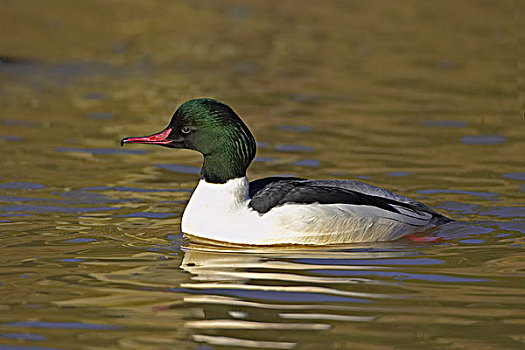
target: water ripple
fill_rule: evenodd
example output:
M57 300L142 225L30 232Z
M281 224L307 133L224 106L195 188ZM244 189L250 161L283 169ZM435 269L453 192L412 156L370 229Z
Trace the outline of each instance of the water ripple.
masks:
M108 211L117 210L120 208L108 207L95 207L91 208L69 207L47 206L25 205L13 205L9 206L0 206L0 212L23 212L46 213L85 213L103 211Z
M493 199L493 198L498 196L498 193L490 192L481 192L471 191L461 190L441 189L426 189L422 190L418 190L417 193L422 194L437 194L441 193L452 194L462 194L467 195L476 196L488 199Z
M19 321L17 322L3 323L4 326L20 327L37 328L67 329L74 329L97 330L111 330L120 328L114 325L102 324L98 324L78 322L60 322L38 321Z
M101 154L144 154L148 152L145 150L136 150L116 148L86 148L64 147L55 147L55 151L59 152L74 153L84 153L96 155Z
M37 183L27 182L7 182L9 183L4 183L0 184L0 189L41 189L45 188L45 186L41 184Z
M506 142L506 138L504 136L500 135L466 135L461 137L461 142L466 144L473 145L493 145L500 144Z
M199 174L201 169L197 167L184 165L172 164L157 164L156 166L161 169L165 169L171 171L179 173L190 174L198 175Z

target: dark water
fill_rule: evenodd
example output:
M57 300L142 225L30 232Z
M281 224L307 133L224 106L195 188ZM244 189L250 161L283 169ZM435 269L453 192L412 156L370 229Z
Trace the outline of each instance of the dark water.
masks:
M525 167L524 74L517 22L525 14L515 1L418 2L180 1L75 2L57 1L6 1L0 12L0 250L0 349L320 349L519 349L525 345L524 297ZM201 157L190 152L143 146L119 148L121 137L151 133L163 129L176 106L187 99L205 96L221 99L235 108L251 128L258 140L258 155L249 172L251 179L280 173L312 178L361 179L421 200L457 220L419 236L419 242L403 239L393 242L324 248L228 249L190 243L182 237L179 226L182 212L198 177Z

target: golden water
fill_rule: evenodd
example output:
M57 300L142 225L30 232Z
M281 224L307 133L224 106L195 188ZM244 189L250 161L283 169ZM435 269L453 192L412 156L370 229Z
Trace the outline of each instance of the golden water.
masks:
M3 1L0 22L0 349L222 349L227 348L320 349L519 349L525 341L524 281L525 183L524 71L518 19L524 17L523 7L513 1L397 1L250 1L24 1ZM386 243L327 248L227 249L189 243L181 235L179 225L183 208L198 177L201 157L191 152L144 146L120 148L118 142L124 136L148 134L165 128L173 110L189 97L213 97L227 102L244 118L259 142L258 158L248 172L251 179L280 173L312 178L361 179L421 200L458 221L422 235L435 241L415 243L407 239Z

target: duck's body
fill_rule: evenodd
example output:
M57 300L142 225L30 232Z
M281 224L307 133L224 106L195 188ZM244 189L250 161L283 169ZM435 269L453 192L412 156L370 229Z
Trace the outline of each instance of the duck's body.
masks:
M168 128L157 134L145 137L123 139L123 143L151 143L176 148L186 148L198 150L205 156L200 182L191 197L182 217L182 232L198 238L228 244L261 245L292 244L305 244L316 245L395 240L409 233L420 232L430 227L452 221L417 201L362 182L339 180L311 180L273 177L262 179L249 183L246 177L246 169L255 155L255 141L246 126L228 106L210 99L189 100L177 110Z
M316 245L393 240L410 233L421 231L442 221L442 217L420 203L388 191L359 182L338 180L317 181L286 179L277 180L253 192L254 183L250 184L245 177L230 180L223 184L209 183L201 179L184 212L182 220L182 231L193 236L221 242L250 245L303 244ZM305 188L309 191L331 191L343 193L349 196L361 196L363 200L383 198L384 209L373 204L351 203L322 203L303 198L310 203L300 203L300 194L293 195ZM287 195L295 196L293 200L284 203L280 201ZM355 191L356 188L376 195L366 195ZM255 182L262 182L268 179L262 179Z

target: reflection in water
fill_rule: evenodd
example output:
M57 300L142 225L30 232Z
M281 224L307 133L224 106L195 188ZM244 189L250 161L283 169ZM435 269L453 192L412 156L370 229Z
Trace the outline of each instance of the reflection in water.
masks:
M416 300L420 297L400 282L406 279L416 279L438 282L478 282L482 279L456 278L452 276L413 274L400 271L399 266L438 265L444 262L438 259L421 258L418 253L410 249L399 249L402 244L384 244L381 248L366 246L341 247L329 249L307 248L230 249L193 244L186 245L180 269L191 274L191 281L180 284L181 291L189 294L183 298L183 304L176 306L194 309L193 314L200 317L185 320L184 327L189 328L195 341L219 345L288 349L306 341L302 338L315 332L316 343L331 343L332 328L351 329L353 323L374 322L396 309L382 307L376 302L382 300L403 300L408 298ZM285 342L274 342L276 331ZM311 331L302 333L297 331Z
M35 283L40 294L53 296L48 307L32 310L34 317L28 317L27 310L0 326L5 334L32 333L51 338L52 330L73 335L80 330L103 332L107 338L117 339L119 347L158 349L164 345L178 349L195 348L195 343L240 348L288 349L293 348L346 348L361 345L365 348L373 348L394 339L401 345L413 344L414 336L437 324L439 336L458 344L478 341L468 328L491 319L506 319L519 316L520 293L516 287L518 250L502 259L466 253L475 251L473 224L458 223L456 227L440 233L445 241L431 244L414 244L408 240L371 244L307 248L292 247L247 249L219 247L183 242L180 235L171 235L171 245L161 239L124 233L120 241L110 245L104 236L37 243L43 249L23 263L13 262L18 270L32 272L26 266L36 265L44 275L24 274L22 278ZM32 298L33 288L19 289L20 277L5 270L2 279L8 300L23 298L40 307L42 297ZM509 324L498 330L502 334L514 334L519 327ZM420 348L438 342L427 338L415 341ZM14 245L8 249L14 253L25 248ZM55 256L57 247L70 254ZM506 231L511 235L500 239L512 243L512 231ZM495 244L493 252L505 248ZM459 241L453 237L469 237ZM4 239L5 245L14 240Z

